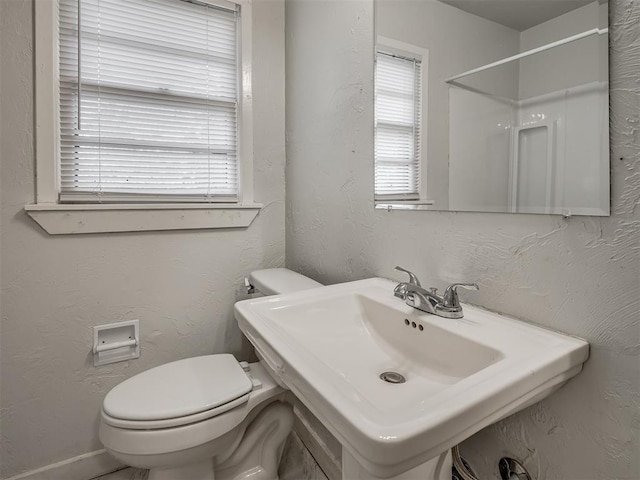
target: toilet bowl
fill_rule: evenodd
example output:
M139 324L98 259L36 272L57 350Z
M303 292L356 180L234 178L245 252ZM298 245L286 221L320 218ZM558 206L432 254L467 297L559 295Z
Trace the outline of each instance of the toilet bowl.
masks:
M285 390L275 382L266 369L259 363L240 363L230 354L217 354L184 359L158 366L134 376L113 388L104 399L100 422L99 436L107 451L124 464L150 470L149 480L275 480L284 443L293 425L292 407L284 402ZM250 278L253 287L265 294L276 294L316 287L322 285L287 269L271 269L253 272Z

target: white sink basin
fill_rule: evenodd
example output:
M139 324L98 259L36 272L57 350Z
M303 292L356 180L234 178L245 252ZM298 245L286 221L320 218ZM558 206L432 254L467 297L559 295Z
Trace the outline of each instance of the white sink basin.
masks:
M579 372L588 356L588 344L584 341L464 304L464 318L458 320L442 318L417 311L393 295L394 282L379 277L293 293L238 302L235 307L235 314L241 329L253 344L260 356L280 382L290 389L329 429L368 473L383 478L395 476L438 456L481 429L545 397ZM400 374L407 380L393 385L380 379L380 373L391 371Z

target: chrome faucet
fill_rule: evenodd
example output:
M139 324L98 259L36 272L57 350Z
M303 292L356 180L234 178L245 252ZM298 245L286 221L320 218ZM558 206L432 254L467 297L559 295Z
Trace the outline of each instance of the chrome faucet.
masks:
M463 314L462 307L459 301L457 290L460 287L473 290L479 290L478 284L472 283L455 283L448 286L442 296L438 295L436 288L424 289L417 278L412 272L400 267L395 269L409 274L409 282L404 282L400 283L395 287L394 292L395 296L404 300L406 304L419 310L446 318L462 318Z
M404 300L406 297L408 287L413 286L421 287L420 282L415 274L397 265L394 269L406 273L409 275L409 282L402 282L397 285L394 290L394 294L395 296Z

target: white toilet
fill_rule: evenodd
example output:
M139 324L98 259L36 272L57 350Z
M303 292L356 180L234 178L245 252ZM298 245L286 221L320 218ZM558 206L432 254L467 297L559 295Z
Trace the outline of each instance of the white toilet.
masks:
M218 354L184 359L153 368L128 379L111 390L104 399L100 425L100 439L109 453L125 464L150 470L149 480L236 480L242 479L269 480L277 479L278 466L285 441L293 425L292 407L283 402L285 392L272 378L260 363L240 363L230 354ZM266 295L302 290L322 286L318 282L286 269L269 269L253 272L249 279L255 289Z

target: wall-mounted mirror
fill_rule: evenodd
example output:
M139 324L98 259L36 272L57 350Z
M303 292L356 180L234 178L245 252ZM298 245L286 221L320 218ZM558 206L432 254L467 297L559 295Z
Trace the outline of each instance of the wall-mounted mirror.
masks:
M376 0L375 125L375 199L378 208L586 215L608 216L610 207L608 91L608 4L602 0Z

